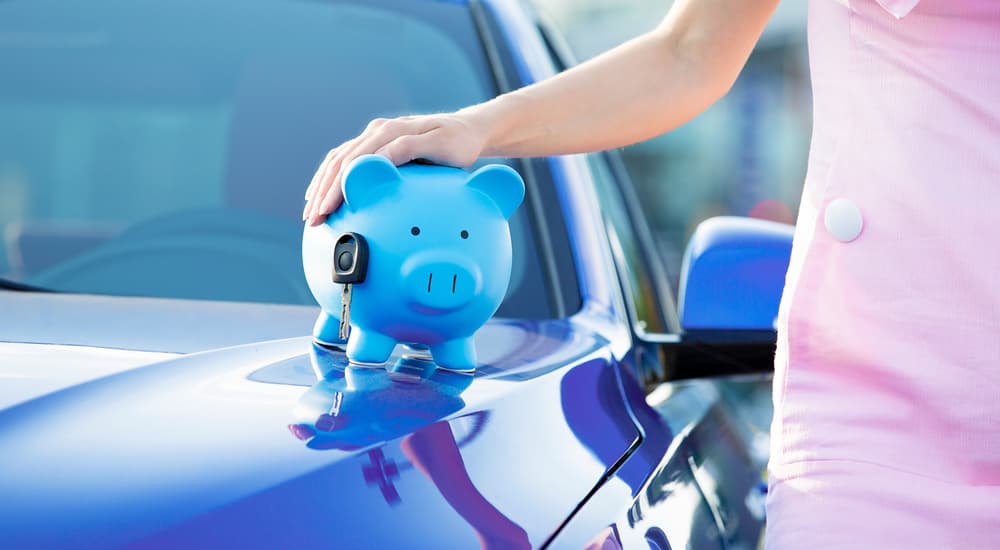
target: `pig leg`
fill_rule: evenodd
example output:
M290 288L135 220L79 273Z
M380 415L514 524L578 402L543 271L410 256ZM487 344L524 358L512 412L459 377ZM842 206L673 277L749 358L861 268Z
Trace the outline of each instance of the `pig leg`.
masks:
M322 343L343 345L345 342L339 338L339 319L332 316L324 311L322 311L317 319L313 329L313 333L314 339Z
M476 354L473 342L472 336L445 341L429 347L434 360L439 366L451 371L462 372L474 372L476 365Z
M355 326L351 330L348 340L346 352L350 362L380 364L386 362L390 356L397 342L392 338L370 330L362 330Z

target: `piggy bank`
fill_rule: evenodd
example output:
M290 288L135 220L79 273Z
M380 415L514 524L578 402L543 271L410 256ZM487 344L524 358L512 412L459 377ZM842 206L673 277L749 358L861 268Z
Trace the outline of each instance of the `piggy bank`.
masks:
M508 220L524 198L524 183L515 170L503 165L488 165L470 174L462 169L413 163L398 168L382 156L365 155L352 162L343 180L344 204L321 225L306 228L303 237L303 267L311 291L323 310L313 330L316 341L342 345L339 333L344 285L333 281L338 267L350 268L364 280L352 284L349 317L351 329L346 344L347 357L354 363L384 364L398 342L427 347L437 366L456 371L473 371L477 361L471 336L495 313L505 295L510 280L512 249Z

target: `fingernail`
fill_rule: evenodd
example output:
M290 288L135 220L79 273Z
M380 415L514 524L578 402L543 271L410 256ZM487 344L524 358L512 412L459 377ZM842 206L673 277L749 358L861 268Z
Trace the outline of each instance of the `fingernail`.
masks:
M321 216L327 214L332 210L333 194L331 193L321 202L316 212L317 216Z

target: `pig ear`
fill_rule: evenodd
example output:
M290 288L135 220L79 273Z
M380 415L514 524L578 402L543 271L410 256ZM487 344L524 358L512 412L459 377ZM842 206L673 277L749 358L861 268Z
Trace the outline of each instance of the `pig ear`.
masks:
M380 189L383 185L400 181L401 175L395 166L383 156L370 154L360 156L352 162L347 171L343 181L343 193L345 201L350 208L357 210L373 203L384 193L384 189Z
M505 165L491 164L481 168L470 175L467 185L487 195L499 208L505 218L509 218L522 202L525 194L525 186L519 174L513 169Z

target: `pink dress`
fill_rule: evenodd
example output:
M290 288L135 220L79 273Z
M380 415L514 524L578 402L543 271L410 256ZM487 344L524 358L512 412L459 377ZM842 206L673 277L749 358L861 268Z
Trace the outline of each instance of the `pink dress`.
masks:
M809 43L814 99L814 134L791 262L779 317L766 538L769 549L851 548L876 549L952 548L971 549L1000 548L1000 0L810 0Z

